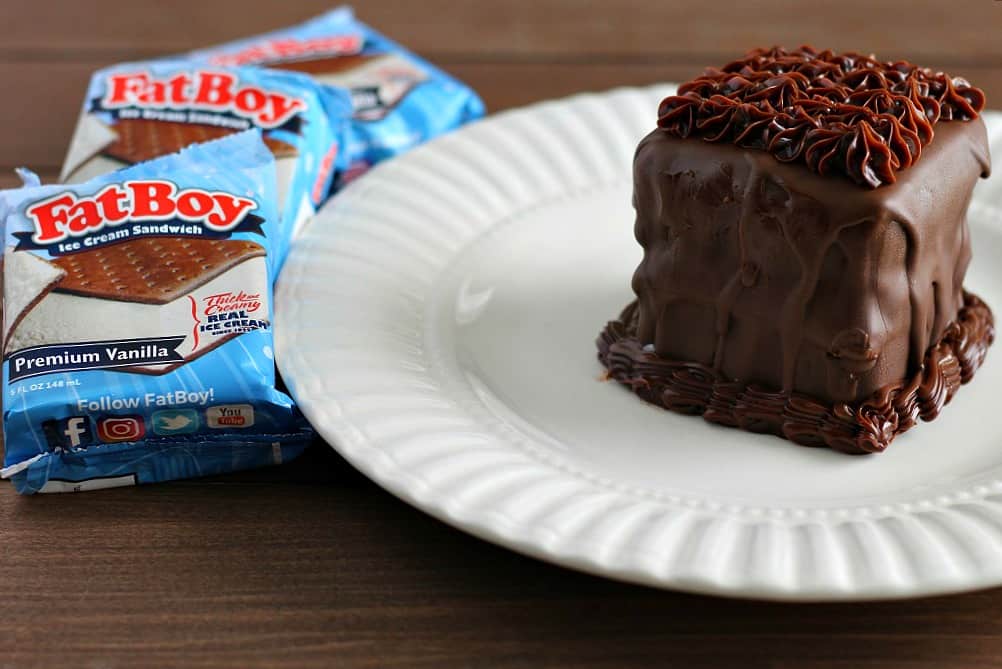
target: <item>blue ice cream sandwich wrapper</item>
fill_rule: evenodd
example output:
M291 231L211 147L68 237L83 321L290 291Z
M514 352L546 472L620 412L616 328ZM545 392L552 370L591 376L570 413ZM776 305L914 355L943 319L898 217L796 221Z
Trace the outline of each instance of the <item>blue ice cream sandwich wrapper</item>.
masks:
M301 453L313 432L288 396L276 388L272 323L272 285L281 260L284 221L278 203L275 155L256 127L73 184L43 186L25 171L26 186L0 192L0 221L3 227L3 422L5 458L1 473L22 493L77 491L209 475L284 462Z

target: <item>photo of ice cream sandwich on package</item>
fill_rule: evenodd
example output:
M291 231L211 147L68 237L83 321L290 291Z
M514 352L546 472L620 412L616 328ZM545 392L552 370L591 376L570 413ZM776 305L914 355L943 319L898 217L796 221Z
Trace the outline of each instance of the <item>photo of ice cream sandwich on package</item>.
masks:
M320 60L282 61L268 65L277 69L297 71L309 74L321 83L346 88L351 92L353 104L353 118L364 121L377 121L384 118L418 85L428 80L430 73L417 63L399 54L387 53L366 55L358 54L337 58L325 58Z
M264 247L253 241L153 237L127 241L91 252L58 257L49 262L35 255L7 251L15 260L12 265L27 265L20 257L33 258L30 267L23 267L26 276L37 275L36 285L42 284L48 276L57 276L31 304L17 312L16 320L5 334L6 349L17 351L56 344L110 340L134 341L155 338L167 332L185 335L174 351L186 363L241 333L267 325L267 273ZM177 368L183 361L137 364L122 358L121 371L162 374ZM239 307L236 318L221 322L207 321L206 310ZM11 303L18 304L22 289L15 285L11 290Z
M312 432L290 398L276 388L272 332L272 285L280 264L275 254L280 235L274 151L256 129L186 148L76 185L39 186L30 173L28 186L0 193L0 221L4 229L3 354L5 466L0 473L24 493L75 490L203 475L281 462L299 455ZM120 136L116 148L134 159L149 148L131 146ZM72 419L73 430L58 427Z

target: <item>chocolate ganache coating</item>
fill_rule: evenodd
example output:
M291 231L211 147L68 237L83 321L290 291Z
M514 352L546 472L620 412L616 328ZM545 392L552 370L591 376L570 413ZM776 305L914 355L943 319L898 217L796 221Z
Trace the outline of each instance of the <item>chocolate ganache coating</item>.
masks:
M897 183L874 190L862 189L845 180L820 177L798 165L780 163L764 152L744 150L736 146L679 139L657 129L642 141L636 153L634 178L635 234L645 253L632 281L639 303L638 337L660 356L709 364L730 378L753 380L784 391L796 390L831 401L855 402L917 370L928 347L940 337L963 305L962 282L972 253L965 217L974 182L989 169L986 131L980 118L970 122L944 125L919 161Z
M641 141L634 159L635 236L645 252L631 282L638 299L599 339L599 356L612 375L648 400L677 411L702 414L709 420L849 452L878 452L919 417L930 420L979 366L995 333L990 309L962 288L971 253L966 213L975 183L990 170L986 129L977 113L985 104L980 92L965 83L905 64L881 65L875 60L803 49L792 54L775 49L757 52L708 76L726 87L731 72L759 84L745 86L745 99L769 89L768 100L796 99L797 83L772 82L756 71L772 72L780 62L784 73L831 80L833 87L884 91L872 99L889 100L905 110L882 140L867 137L885 112L855 113L841 120L794 110L806 127L797 152L771 135L770 124L756 126L766 139L752 143L746 126L696 140L705 110L697 105L667 124L663 103L660 126ZM826 151L836 151L839 159L816 160L819 128L842 134ZM893 149L898 126L915 130L898 149ZM898 157L875 160L874 142ZM703 91L705 77L682 87ZM836 163L849 180L825 171ZM807 71L798 70L809 57L817 62ZM704 400L683 400L691 390ZM865 152L853 143L863 137Z

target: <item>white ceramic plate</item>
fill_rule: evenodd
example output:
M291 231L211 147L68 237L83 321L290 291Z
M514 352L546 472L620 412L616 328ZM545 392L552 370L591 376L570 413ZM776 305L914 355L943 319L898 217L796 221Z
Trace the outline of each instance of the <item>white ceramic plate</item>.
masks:
M574 97L497 115L377 168L329 203L297 244L278 285L276 328L280 368L311 423L351 463L395 495L452 525L525 554L608 577L669 588L734 596L798 600L895 598L1002 585L1002 350L990 351L985 366L939 418L901 437L881 456L853 457L715 426L649 406L615 383L602 382L593 342L604 324L631 299L630 276L641 255L632 233L630 163L636 143L653 125L658 102L670 89L665 86ZM975 255L966 285L1002 310L1002 177L981 184L970 213ZM1002 155L1002 119L987 114L996 157Z

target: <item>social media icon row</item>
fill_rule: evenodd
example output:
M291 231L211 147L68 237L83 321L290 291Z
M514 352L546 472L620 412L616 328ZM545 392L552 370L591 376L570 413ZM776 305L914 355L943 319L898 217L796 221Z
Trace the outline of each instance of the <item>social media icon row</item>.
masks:
M94 443L94 433L91 428L91 419L85 416L75 416L60 420L52 420L42 423L42 430L50 447L69 448L80 448ZM105 443L116 443L140 440L145 434L145 426L141 416L113 416L98 420L96 424L96 436L98 441Z
M75 416L59 420L51 420L43 423L42 428L47 442L54 448L80 448L94 443L95 431L97 440L102 443L116 443L138 441L145 437L147 425L141 415L120 415L101 418L96 421L96 430L92 433L90 417L84 416ZM191 409L169 409L154 412L150 417L149 426L153 433L161 436L182 435L196 432L202 424L202 419L198 411ZM240 429L254 426L254 406L244 404L208 407L205 412L204 421L206 426L212 429Z

